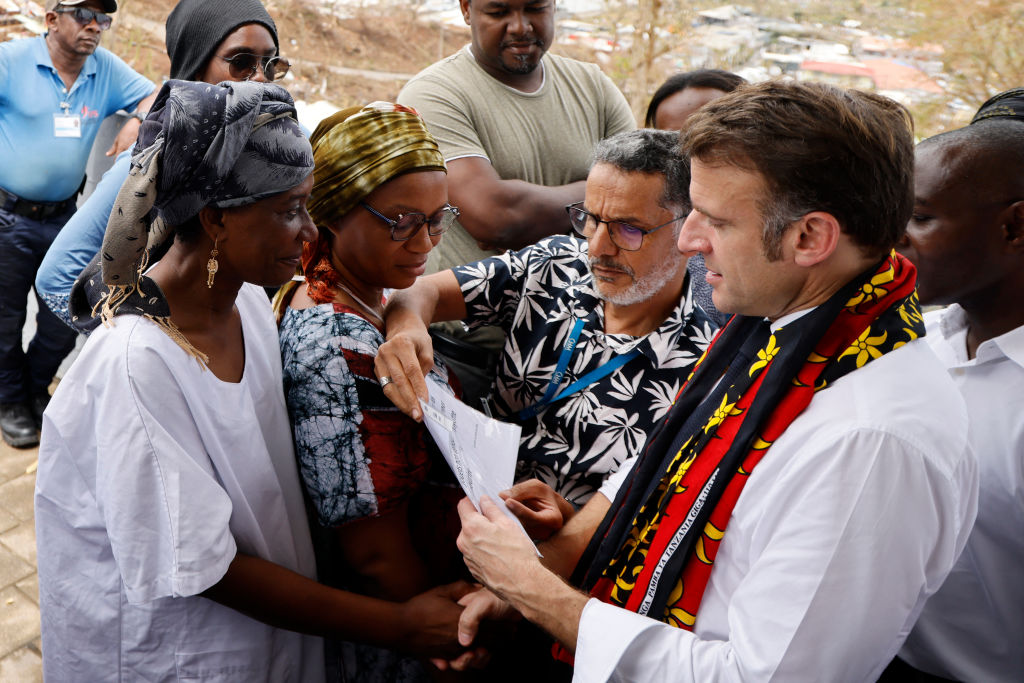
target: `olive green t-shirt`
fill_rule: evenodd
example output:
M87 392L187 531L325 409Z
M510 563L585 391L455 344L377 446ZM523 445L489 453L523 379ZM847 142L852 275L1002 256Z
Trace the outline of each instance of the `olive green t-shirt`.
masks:
M432 65L411 79L398 95L398 102L416 109L425 120L446 161L473 156L488 158L499 177L555 187L587 178L594 143L608 136L636 128L633 115L623 95L597 65L547 53L542 59L544 81L538 90L528 94L505 85L482 70L467 46L456 53ZM481 250L475 241L459 224L448 231L428 260L428 273L483 259L499 252Z

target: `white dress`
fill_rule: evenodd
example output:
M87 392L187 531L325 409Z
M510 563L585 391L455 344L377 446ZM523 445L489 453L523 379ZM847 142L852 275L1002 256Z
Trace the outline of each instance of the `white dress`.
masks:
M97 329L60 385L44 416L35 498L44 675L54 681L162 680L318 681L323 679L322 640L271 627L198 595L220 581L237 552L264 558L313 579L315 567L284 402L277 333L263 289L245 284L236 299L244 332L245 364L240 383L223 382L192 359L154 323L142 317L120 316L113 327Z

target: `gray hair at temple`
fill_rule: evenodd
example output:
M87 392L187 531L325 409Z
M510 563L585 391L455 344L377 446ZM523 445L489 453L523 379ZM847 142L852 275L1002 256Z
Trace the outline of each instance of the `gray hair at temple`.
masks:
M650 129L639 129L632 131L622 132L598 142L594 150L592 164L605 163L627 173L659 174L665 176L665 187L659 205L679 215L690 212L689 185L690 181L689 158L679 149L679 132Z

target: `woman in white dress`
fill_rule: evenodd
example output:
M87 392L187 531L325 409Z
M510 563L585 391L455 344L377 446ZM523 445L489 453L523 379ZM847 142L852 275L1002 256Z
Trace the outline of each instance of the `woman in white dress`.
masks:
M140 133L129 177L117 198L100 256L81 277L72 296L74 316L98 315L104 320L62 382L45 414L35 501L45 676L52 680L175 680L314 681L324 679L321 639L303 633L353 639L430 656L453 648L462 585L443 588L397 604L330 589L315 582L315 566L282 392L280 359L274 320L262 286L275 286L289 279L315 229L304 207L312 186L312 155L287 92L270 84L169 82L165 85ZM146 271L146 253L172 235L173 243L160 261Z

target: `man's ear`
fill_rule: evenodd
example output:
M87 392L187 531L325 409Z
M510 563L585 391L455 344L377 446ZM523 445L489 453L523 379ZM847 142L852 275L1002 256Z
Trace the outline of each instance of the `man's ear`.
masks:
M226 233L225 224L225 210L207 205L202 208L198 215L203 230L207 235L211 241L216 242L223 241Z
M804 215L790 226L790 237L792 241L793 257L796 264L805 267L813 266L826 260L834 253L839 243L841 228L836 218L827 212L815 211Z
M1016 251L1024 252L1024 200L1016 202L1009 207L1005 215L1005 222L1002 228L1005 234L1005 238L1010 248Z
M45 13L44 21L46 27L48 31L58 31L57 25L58 13L52 10Z
M459 0L460 9L465 23L467 25L471 25L470 20L470 0Z

